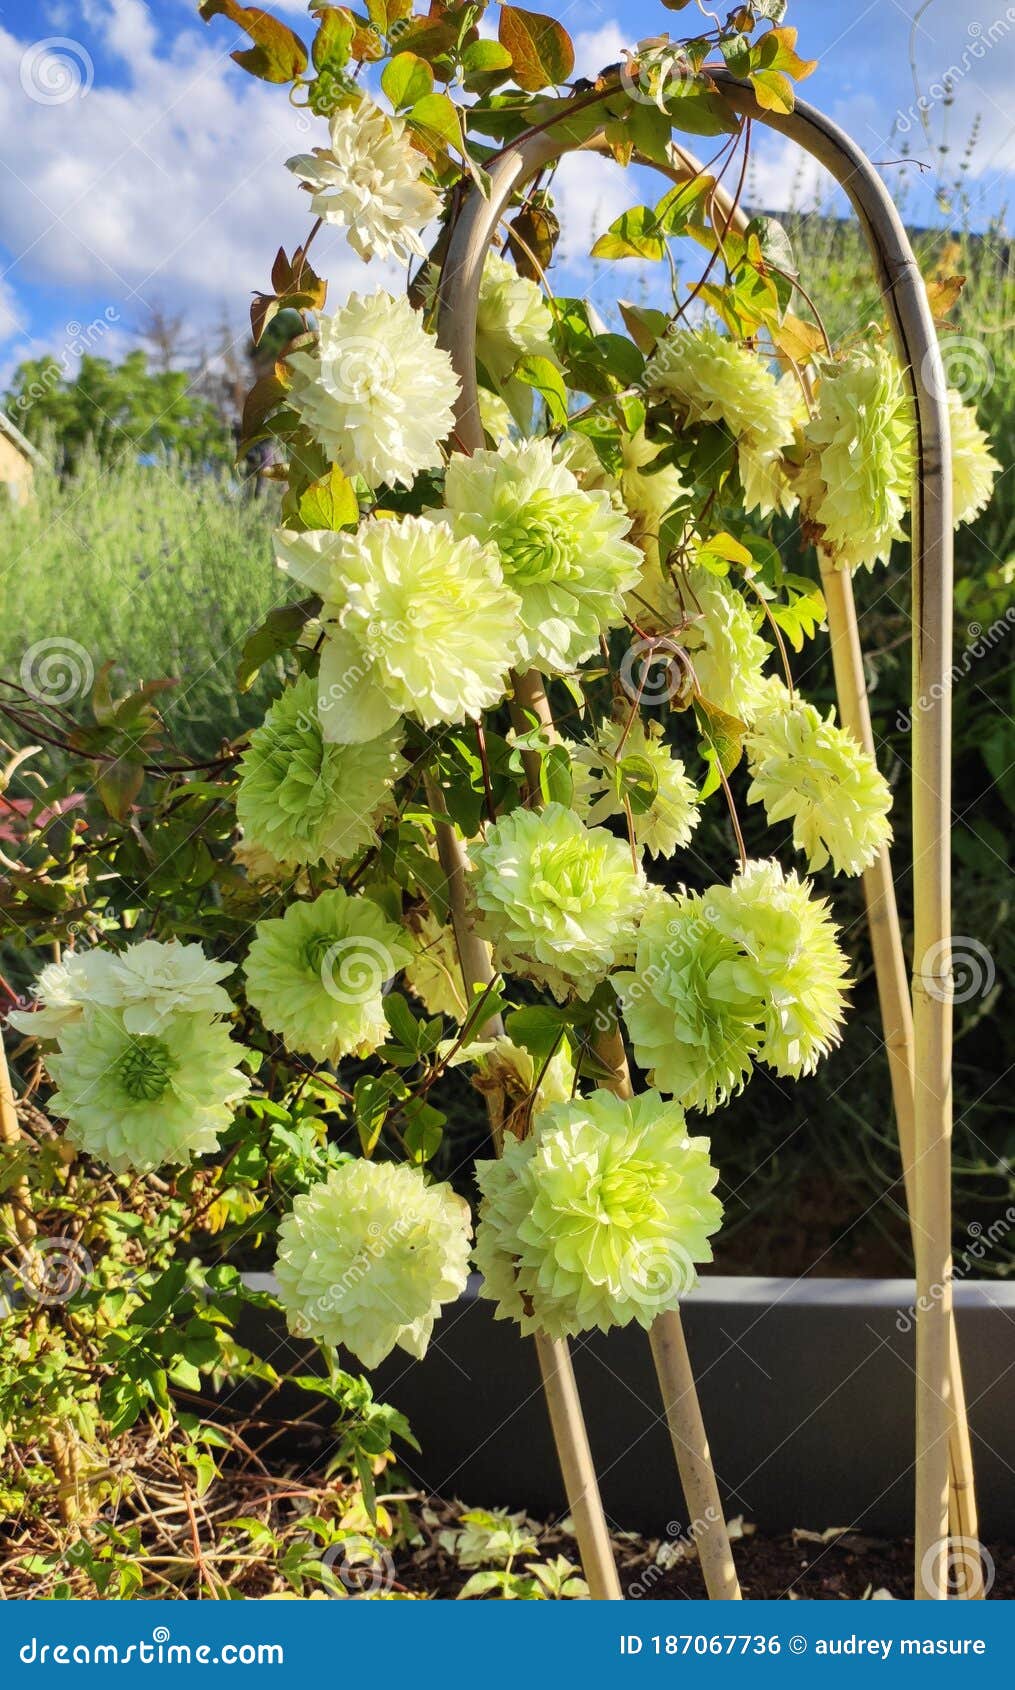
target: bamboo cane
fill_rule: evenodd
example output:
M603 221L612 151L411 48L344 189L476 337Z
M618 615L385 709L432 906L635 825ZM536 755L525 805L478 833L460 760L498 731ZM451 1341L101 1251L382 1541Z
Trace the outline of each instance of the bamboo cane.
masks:
M915 1113L913 1055L913 1020L889 849L885 845L862 878L902 1161L907 1203L911 1217L915 1206ZM967 1552L978 1542L978 1523L971 1447L960 1356L954 1319L950 1331L950 1371L953 1413L949 1436L949 1521L952 1540L960 1540L968 1551L955 1557L956 1595L977 1599L985 1595L983 1573L977 1556ZM835 568L823 554L821 566L841 723L873 758L875 749L850 573Z
M741 1594L679 1308L658 1315L650 1331L650 1343L669 1432L693 1535L710 1600L740 1600ZM535 716L551 741L557 738L556 727L540 674L533 670L515 678L512 714L517 728L527 731L530 716ZM619 1028L600 1034L595 1041L596 1054L611 1073L605 1085L618 1096L631 1097L632 1089L626 1052ZM529 753L525 764L529 788L535 803L539 792L538 755Z
M552 1431L584 1572L593 1600L623 1600L567 1341L536 1333L534 1340ZM460 841L449 823L436 821L438 853L447 883L452 922L467 999L477 987L489 986L494 976L489 950L470 921L465 898L466 858ZM427 799L432 812L439 817L445 807L432 777L426 776ZM494 1036L503 1030L499 1015L491 1018L482 1031L485 1036ZM499 1146L500 1133L494 1132Z
M915 1187L914 1050L913 1016L890 855L885 846L862 879L911 1228L914 1224ZM874 759L876 755L851 575L840 569L818 548L840 722ZM979 1541L972 1453L958 1340L953 1317L949 1343L952 1415L949 1436L949 1520L951 1537L964 1545L954 1562L956 1596L977 1599L985 1595L982 1567L973 1549ZM742 233L749 219L719 183L714 197L733 228ZM685 147L673 146L680 165L662 171L674 181L701 173L701 164Z
M915 1595L918 1599L947 1596L949 1516L949 1436L961 1419L951 1380L954 1337L951 1285L950 1141L952 1008L947 950L950 934L950 806L952 526L949 419L945 377L925 289L901 219L880 177L860 149L829 120L801 101L788 116L762 110L751 89L720 70L714 76L733 109L795 140L826 167L848 195L866 235L917 417L918 465L912 514L913 728L913 842L914 888L912 1217L917 1290ZM967 1438L961 1472L968 1478Z

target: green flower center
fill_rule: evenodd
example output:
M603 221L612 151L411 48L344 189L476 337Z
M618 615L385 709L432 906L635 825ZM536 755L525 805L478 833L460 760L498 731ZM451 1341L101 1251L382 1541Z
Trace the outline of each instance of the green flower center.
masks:
M155 1102L162 1096L168 1086L176 1064L167 1045L156 1037L143 1035L133 1039L116 1064L116 1072L123 1088L132 1100L140 1102Z
M576 914L586 909L591 902L589 865L585 858L569 844L550 848L537 853L534 859L532 889L535 896L569 914Z
M526 585L565 578L571 574L579 537L573 496L536 495L523 509L496 527L495 537L508 575Z
M342 942L337 934L317 934L307 940L304 945L302 954L305 967L313 974L320 975L332 950Z
M613 1225L633 1229L656 1216L658 1205L653 1194L659 1172L649 1164L629 1162L603 1173L598 1183L598 1194L601 1205Z

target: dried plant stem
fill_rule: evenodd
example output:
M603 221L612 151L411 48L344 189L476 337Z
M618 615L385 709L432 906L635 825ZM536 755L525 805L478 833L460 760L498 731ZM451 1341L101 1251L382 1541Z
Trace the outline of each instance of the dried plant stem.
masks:
M73 1522L78 1514L79 1476L76 1441L73 1433L54 1426L49 1433L50 1454L53 1468L59 1482L57 1504L61 1520L66 1524ZM2 1036L0 1036L0 1142L11 1149L18 1144L21 1137L14 1092ZM32 1208L29 1181L25 1174L11 1188L11 1229L25 1252L30 1250L37 1236L37 1228Z
M567 1341L536 1333L534 1339L554 1439L583 1568L593 1600L623 1599ZM466 861L462 844L450 822L436 821L438 853L447 882L450 908L466 995L470 999L475 988L487 986L494 977L489 950L476 933L466 908L465 889ZM437 817L444 811L443 799L432 777L426 776L427 802ZM499 1147L502 1126L496 1106L490 1112L495 1142ZM487 1036L502 1030L498 1016L482 1030Z
M659 1315L651 1328L650 1341L668 1428L688 1513L690 1533L697 1547L709 1599L739 1600L741 1595L679 1308ZM556 726L540 675L531 669L525 676L515 677L512 714L519 729L527 728L529 717L536 716L549 740L557 739ZM632 1091L628 1061L620 1028L598 1034L594 1042L597 1057L609 1070L612 1078L605 1083L617 1096L631 1097ZM534 803L539 792L538 769L527 763L527 778Z
M15 1147L19 1142L21 1135L17 1114L15 1097L3 1041L0 1036L0 1142L9 1147ZM11 1187L11 1229L23 1246L31 1245L37 1231L31 1207L29 1183L26 1175L22 1175Z

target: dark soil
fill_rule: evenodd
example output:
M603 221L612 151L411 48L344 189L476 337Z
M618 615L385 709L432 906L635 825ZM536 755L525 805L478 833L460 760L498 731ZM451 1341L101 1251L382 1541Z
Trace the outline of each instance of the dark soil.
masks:
M759 1600L834 1600L871 1598L875 1592L887 1592L893 1599L909 1599L913 1584L913 1547L910 1540L891 1541L833 1529L824 1533L799 1530L781 1537L765 1537L746 1525L732 1547L744 1598ZM693 1545L626 1534L613 1540L623 1593L628 1600L705 1599L707 1592ZM456 1523L458 1511L433 1500L422 1512L421 1529L427 1543L395 1557L399 1585L410 1592L440 1599L456 1599L468 1575L438 1544L438 1531ZM989 1545L985 1574L990 1598L1015 1598L1015 1545ZM577 1559L575 1540L558 1528L531 1526L539 1539L539 1559L551 1559L558 1555Z

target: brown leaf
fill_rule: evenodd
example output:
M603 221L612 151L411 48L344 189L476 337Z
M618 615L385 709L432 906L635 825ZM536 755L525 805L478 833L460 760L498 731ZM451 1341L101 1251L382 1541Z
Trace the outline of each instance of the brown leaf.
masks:
M574 47L566 30L555 19L510 5L502 5L498 36L501 45L511 54L514 80L525 92L537 92L547 86L558 86L568 81L574 67Z

